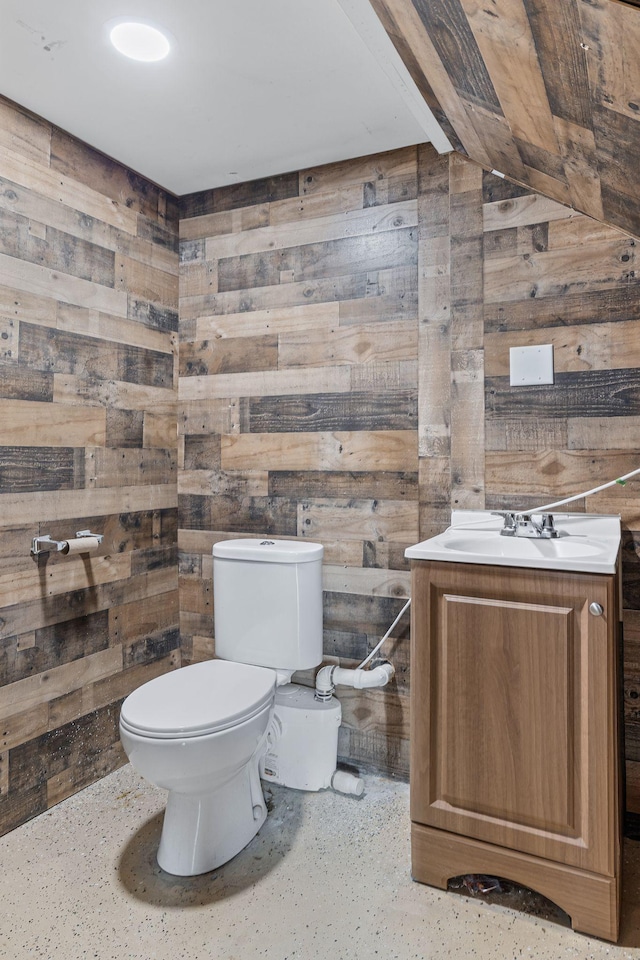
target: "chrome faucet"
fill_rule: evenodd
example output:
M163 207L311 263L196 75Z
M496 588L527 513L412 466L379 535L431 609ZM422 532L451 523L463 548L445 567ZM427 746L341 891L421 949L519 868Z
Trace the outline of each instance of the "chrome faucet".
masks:
M508 511L492 511L492 514L503 518L504 524L499 534L503 536L550 539L559 537L554 524L553 514L543 513L540 520L534 518L531 514Z

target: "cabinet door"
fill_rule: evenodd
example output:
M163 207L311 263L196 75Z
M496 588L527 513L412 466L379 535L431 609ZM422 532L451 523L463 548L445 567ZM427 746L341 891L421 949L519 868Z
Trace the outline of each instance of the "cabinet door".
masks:
M614 577L420 561L413 565L411 805L413 821L612 876L616 858L618 776L616 694L616 646L618 611ZM594 601L604 608L603 616L594 616L588 609Z

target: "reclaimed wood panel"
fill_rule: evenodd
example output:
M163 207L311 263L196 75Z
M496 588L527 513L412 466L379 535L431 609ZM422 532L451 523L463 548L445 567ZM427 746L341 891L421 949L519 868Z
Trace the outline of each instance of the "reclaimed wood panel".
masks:
M142 485L149 486L175 483L177 476L177 464L176 451L172 449L161 450L153 449L123 448L87 447L85 449L85 476L86 484L89 489Z
M0 646L0 677L3 685L9 684L35 674L39 674L68 662L74 661L109 647L108 615L105 610L83 617L80 625L77 618L58 625L55 629L51 627L42 628L17 636L5 638Z
M150 386L129 381L121 381L109 379L91 379L80 375L70 374L53 374L53 397L54 405L59 403L71 407L84 404L90 407L105 407L107 422L115 411L139 411L142 417L147 410L167 413L175 408L175 394L170 383L166 386Z
M309 395L274 396L250 397L247 405L246 414L240 431L260 434L341 430L362 431L398 431L415 430L417 423L417 390L394 389L395 383L385 389L376 376L377 368L365 369L363 381L379 388L366 392L355 388L350 393L316 393Z
M279 251L309 244L332 241L369 234L375 236L390 230L394 231L403 226L410 227L417 225L416 199L362 207L362 190L358 196L353 198L354 209L342 209L339 213L328 214L324 208L316 209L319 216L311 217L307 209L307 217L286 220L282 219L284 210L280 210L280 219L274 224L269 216L270 225L206 238L203 257L208 261L225 259L270 251L275 248ZM342 257L346 263L347 259L342 250ZM278 256L286 256L285 252L279 252Z
M182 201L179 427L180 556L184 661L210 656L215 649L211 608L211 546L220 539L241 536L318 539L325 546L325 653L350 663L356 649L368 650L391 623L408 583L402 548L418 537L418 201L418 147L306 170L277 182L257 182L226 196L212 191ZM349 728L363 757L366 738L383 736L355 707L349 711ZM369 762L382 766L380 745L372 740ZM408 735L401 723L389 733L400 743ZM378 713L383 726L384 704L395 702L383 692Z
M143 235L135 236L124 232L96 217L85 214L80 215L74 207L60 201L45 196L0 176L0 207L26 217L30 220L32 232L40 231L41 239L47 239L47 228L52 227L61 232L84 241L91 242L107 251L118 252L176 275L178 266L175 257L175 238L171 249L157 243L149 244Z
M224 530L230 534L241 533L249 533L258 537L264 535L264 530L268 529L268 535L278 535L285 538L297 536L297 506L295 501L282 498L262 496L250 496L239 498L234 495L214 495L208 494L180 494L179 499L180 523L181 529L207 530Z
M490 331L522 330L552 326L591 323L596 319L612 321L636 319L638 311L637 290L635 284L622 283L616 287L601 289L587 289L569 294L561 292L554 296L529 298L521 301L512 300L484 305L485 330Z
M482 210L483 228L485 232L489 232L526 226L532 224L563 222L569 219L573 223L576 218L575 211L568 207L562 206L558 202L540 194L522 193L518 196L496 199L484 204ZM486 172L483 177L486 190Z
M20 152L16 145L15 149L0 148L0 160L2 168L2 177L50 200L65 204L78 212L110 225L133 236L137 235L138 215L123 205L119 205L96 189L90 186L82 184L74 177L57 172L50 167L50 155L45 164ZM21 112L15 105L14 110Z
M175 569L161 568L131 577L125 581L113 581L104 585L98 585L90 590L58 595L59 599L51 603L43 604L39 599L12 605L3 609L3 620L0 630L0 637L12 636L22 632L36 629L39 624L52 625L90 613L96 609L109 609L114 606L141 600L150 597L158 597L177 588L177 577Z
M278 362L282 368L304 367L305 368L337 364L363 364L377 361L416 359L417 335L415 321L401 320L383 324L366 322L345 326L340 330L332 329L328 338L326 331L300 332L293 334L282 333L279 337Z
M555 375L554 389L544 389L538 385L515 388L511 387L507 378L487 378L485 385L486 406L495 418L510 417L515 410L523 417L550 416L573 417L588 416L619 416L636 415L640 409L640 385L636 368L606 370L589 369L584 371L561 373Z
M416 287L416 276L415 265L410 263L391 267L319 278L309 281L295 281L288 273L283 276L283 282L198 296L184 297L180 303L181 322L206 316L219 315L297 307L307 304L318 304L366 299L372 313L376 308L376 298L381 298L386 308L393 303L398 312L402 312L402 302Z
M162 225L164 221L163 211L166 206L166 196L160 188L122 165L115 164L97 150L91 149L68 134L54 127L51 136L51 169L72 178L129 210L147 217Z
M416 500L418 496L418 473L383 471L334 471L324 468L323 464L323 469L298 471L272 470L268 472L268 492L270 496L282 496L299 499L318 498L331 498L344 499L350 495L354 495L359 499L384 500Z
M134 319L153 328L165 331L178 331L178 311L173 308L133 297L128 294L127 301L129 318Z
M0 529L20 523L28 523L36 515L51 521L65 521L68 536L67 520L79 519L83 516L106 518L116 513L135 514L148 510L161 511L175 509L177 505L177 494L174 484L162 484L153 485L136 485L128 487L106 488L98 492L90 490L57 491L55 498L47 491L32 492L27 499L22 494L0 493ZM59 538L64 538L62 529Z
M499 260L493 259L487 263L485 271L485 294L487 303L502 302L528 298L562 296L565 292L570 293L588 283L595 289L610 287L614 288L623 283L637 284L634 267L637 259L635 241L621 237L606 244L590 245L581 248L544 251L527 259L517 256ZM567 284L567 275L572 277L571 283Z
M178 290L177 217L174 203L156 186L0 98L0 409L0 756L0 833L4 833L125 762L118 735L119 704L136 685L180 664L178 625L176 387L174 383ZM105 537L96 555L66 558L53 553L36 560L29 555L32 537L47 534L63 540L88 527Z
M326 498L320 501L301 500L298 504L298 535L312 540L337 539L342 536L354 541L360 535L364 540L407 543L415 542L418 536L418 504L414 502L343 500Z
M80 447L79 458L74 447L27 447L7 445L0 447L0 488L13 493L21 492L25 493L45 489L49 490L72 489L84 486L83 452Z
M7 446L17 445L38 447L45 446L66 447L70 445L77 447L105 442L106 420L105 411L94 407L75 406L71 408L49 402L41 403L31 398L27 391L25 399L2 399L3 416L0 426L0 445Z
M213 213L236 210L240 208L251 207L258 204L269 203L289 197L298 196L298 173L290 173L203 191L180 198L179 206L180 218L183 221Z
M599 369L627 369L637 367L640 363L640 326L636 320L613 323L599 322L572 327L552 328L548 330L512 331L506 339L503 334L487 334L485 338L485 348L490 344L491 365L486 371L488 376L509 376L509 347L516 347L547 343L552 339L554 344L554 369L559 372Z
M637 4L595 0L509 0L487 7L470 0L372 0L373 6L427 102L444 113L455 134L453 143L471 158L581 212L618 227L636 237L640 236L640 181L637 158L640 147L640 115L638 111L640 12Z
M231 338L303 333L329 331L340 319L338 303L326 303L322 303L253 311L246 313L197 317L196 322L196 337L200 339L233 337ZM181 330L181 344L185 342L183 335L185 330Z
M230 338L221 343L216 341L205 340L189 341L183 343L180 352L180 376L210 376L227 373L252 372L264 370L277 369L278 363L278 339L272 335L268 336Z
M45 323L71 334L78 334L106 342L110 341L160 353L172 353L175 346L173 338L167 340L166 334L148 327L134 320L115 317L96 311L92 311L72 305L59 303L55 315L55 324Z
M435 162L433 153L428 148L420 153L420 173L419 220L421 247L421 261L419 295L419 442L420 456L431 455L448 452L450 440L450 408L451 396L449 370L449 356L451 348L450 318L451 314L449 221L449 183L448 160Z
M115 253L96 244L70 235L49 226L37 231L32 221L25 217L0 208L0 252L10 257L33 263L38 263L69 275L113 288L115 281ZM37 236L39 231L44 236Z
M244 497L242 496L261 497L269 495L268 471L241 471L237 470L229 471L205 469L190 470L186 469L180 473L178 485L178 494L211 495L223 494L229 496Z
M205 239L227 234L256 229L273 222L273 212L277 202L257 204L232 210L186 217L179 222L179 239L183 242ZM183 215L188 214L188 210L184 206Z
M351 568L345 565L335 565L326 563L323 572L323 586L326 591L359 594L367 596L383 596L408 598L410 594L410 574L406 572L391 571L377 568L367 568L359 566Z
M118 646L108 650L86 656L67 665L52 668L34 676L5 685L0 691L0 719L5 717L66 694L122 669L122 650Z
M303 393L349 392L351 385L351 374L348 365L321 367L305 370L304 376L298 369L261 370L249 373L245 372L214 375L194 375L180 378L178 394L180 401L191 401L206 398L233 398L238 397L296 395Z
M360 185L363 189L372 182L379 182L383 184L387 181L399 178L409 178L416 174L416 147L411 146L398 150L390 151L375 155L302 170L298 175L300 197L306 198L319 195L336 194L349 185Z
M222 437L221 458L222 469L254 470L258 462L275 463L283 470L311 470L323 467L330 470L362 470L373 463L381 471L398 471L415 458L417 450L415 431L406 430L372 431L361 430L328 432L244 434Z
M41 370L78 376L92 380L101 379L127 381L154 387L171 386L173 377L173 358L171 353L154 351L127 344L116 343L45 327L21 322L18 351L21 359L30 370Z
M51 129L49 123L25 111L16 110L13 103L3 98L0 102L0 144L5 147L13 148L21 155L32 159L46 167L49 163L51 150Z
M274 285L283 282L283 274L291 273L284 282L320 280L330 278L339 273L357 275L397 266L411 265L417 261L417 235L414 228L407 228L403 226L379 233L365 233L358 236L280 249L276 251L218 259L218 289L222 292Z
M88 280L59 272L55 269L43 265L0 253L0 272L6 284L16 288L20 291L46 297L48 291L52 294L51 299L109 313L122 317L127 317L127 297L125 292Z

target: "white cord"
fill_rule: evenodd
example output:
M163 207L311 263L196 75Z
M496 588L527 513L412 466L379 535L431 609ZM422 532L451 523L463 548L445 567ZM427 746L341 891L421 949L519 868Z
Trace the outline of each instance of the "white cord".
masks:
M626 480L640 473L640 467L616 479L582 493L548 504L525 511L527 513L535 513L547 511L594 494L617 484L624 485Z
M359 665L356 669L360 669L370 662L389 636L405 612L411 604L411 599L409 598L392 624L385 634L376 646L364 660Z
M584 498L602 491L617 484L624 485L628 479L640 474L640 467L618 478L584 492L577 494L555 502L519 511L524 514L542 513ZM475 521L470 521L460 525L466 528L484 524L491 522L496 523L492 516Z

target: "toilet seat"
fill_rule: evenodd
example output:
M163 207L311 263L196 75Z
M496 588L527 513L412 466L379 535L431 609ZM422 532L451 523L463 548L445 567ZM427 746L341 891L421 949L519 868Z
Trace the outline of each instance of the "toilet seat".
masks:
M122 706L120 721L123 728L138 736L160 739L183 739L187 737L198 737L228 729L254 717L273 700L276 681L276 672L268 668L221 660L211 660L188 666L160 676L144 684L127 697Z

